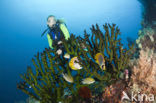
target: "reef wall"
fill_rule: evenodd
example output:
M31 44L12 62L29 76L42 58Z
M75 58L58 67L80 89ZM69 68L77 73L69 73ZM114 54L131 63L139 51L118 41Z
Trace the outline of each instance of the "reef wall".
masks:
M155 14L156 8L156 0L139 0L139 1L143 6L143 14L142 12L143 16L142 26L145 27L150 27L154 29L156 29L156 12Z

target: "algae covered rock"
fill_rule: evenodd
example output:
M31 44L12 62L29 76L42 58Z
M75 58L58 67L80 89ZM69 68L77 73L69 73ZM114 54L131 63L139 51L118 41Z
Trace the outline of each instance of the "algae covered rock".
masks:
M139 49L144 49L145 51L146 48L153 49L155 53L156 51L156 45L155 47L156 43L156 31L154 29L150 28L144 28L141 30L139 30L138 34L139 36L137 40L136 39L136 43Z

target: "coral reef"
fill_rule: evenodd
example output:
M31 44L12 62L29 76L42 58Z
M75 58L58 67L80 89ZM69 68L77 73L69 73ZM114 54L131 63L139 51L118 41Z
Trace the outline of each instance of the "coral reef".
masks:
M148 86L149 89L153 88L156 92L156 54L153 53L153 50L151 50L147 48L145 52L145 50L141 50L140 52L140 56L138 60L136 61L137 63L132 69L133 73L132 71L132 76L131 76L133 83L135 83L141 86L145 85Z
M134 49L133 40L128 39L130 44L125 48L121 42L121 38L119 38L120 32L119 28L114 24L107 24L103 25L104 31L99 29L101 28L97 25L93 25L91 29L91 34L87 34L86 30L83 37L76 37L72 33L71 36L68 40L63 39L61 42L61 50L58 45L54 45L54 49L45 49L42 53L38 53L32 60L33 66L28 66L26 74L21 75L21 81L17 84L17 88L21 90L26 94L30 96L25 103L29 102L46 103L122 103L128 103L133 101L122 101L123 91L125 91L129 96L132 91L136 93L151 93L156 95L156 55L154 54L156 51L156 14L155 15L156 7L156 0L138 0L144 5L143 20L142 24L143 28L139 32L139 37L136 41L137 47L135 52L138 50L140 50L138 57L140 57L136 60L132 60L132 57L134 57Z
M126 86L127 83L122 81L118 81L114 84L113 84L105 89L103 92L102 97L102 101L108 103L120 103L121 101L122 91L125 90Z
M76 89L82 84L78 81L76 81L78 79L79 81L81 77L76 78L75 81L75 83L68 83L63 77L62 73L66 72L67 73L71 75L72 75L67 62L69 62L61 59L64 59L60 57L55 54L55 56L52 55L54 55L54 51L50 49L46 49L40 56L39 52L32 61L35 68L29 67L27 69L27 74L26 72L23 76L22 74L21 77L23 80L17 84L17 88L21 89L23 92L27 94L31 97L41 102L42 103L57 103L63 101L67 101L69 100L64 97L64 90L67 89L71 92L73 97L76 91L74 90Z
M94 26L92 26L91 31L92 31L91 38L85 31L84 38L79 37L79 44L83 44L86 47L87 51L80 45L80 51L78 55L78 59L80 60L80 63L86 72L88 73L96 79L98 83L95 85L95 89L97 87L109 85L118 80L119 78L120 73L125 69L126 69L130 60L130 59L132 56L133 55L131 51L133 50L133 45L129 45L129 48L124 48L120 38L119 39L120 31L115 25L115 24L112 25L108 24L104 24L103 27L105 31L104 33L101 31L98 25ZM103 60L104 58L104 62L101 61L101 62L105 68L106 69L101 69L101 66L103 66L98 64L100 63L97 63L97 59L95 58L97 55L98 54L102 55L98 57L100 57L99 60Z
M98 95L92 96L91 101L90 103L125 103L123 102L122 102L121 98L122 96L122 92L128 87L127 83L129 83L122 80L120 80L118 81L117 82L112 84L109 86L108 86L102 90L101 91L103 92L96 94Z
M139 0L143 6L144 9L143 14L143 18L142 25L144 28L151 27L152 29L156 29L156 12L155 14L156 8L156 1L154 0Z
M156 55L153 51L148 48L145 50L140 50L140 55L138 59L133 61L131 65L132 71L131 81L129 83L127 88L125 89L126 93L128 93L129 97L132 93L133 92L135 94L144 94L148 95L151 94L155 96L156 94ZM152 103L155 101L149 101L145 99L148 97L141 97L143 98L139 100L146 103ZM137 98L138 101L140 97L136 96ZM128 102L133 102L131 101L130 101Z
M156 8L156 0L137 0L142 4L143 8L142 15L143 15L143 19L141 23L142 27L142 28L143 29L139 30L138 35L139 36L137 40L136 41L137 47L135 51L135 54L137 58L139 54L139 52L140 49L145 49L143 50L147 49L145 48L154 49L154 52L156 52L156 45L155 47L156 43L156 12L155 14Z
M105 31L103 34L98 25L92 26L91 31L92 31L91 38L85 31L84 38L80 37L76 37L72 34L68 40L63 39L63 52L57 54L57 45L52 49L45 49L42 53L38 53L32 60L33 66L27 68L27 72L23 75L21 75L22 80L17 84L17 88L18 88L28 95L41 103L56 103L60 102L65 103L81 103L79 102L87 103L91 103L92 97L97 94L96 90L99 89L99 90L104 89L107 87L109 88L112 84L114 89L116 89L114 85L120 85L115 83L119 80L119 75L124 72L124 71L128 66L128 64L132 55L133 45L128 45L130 47L124 48L120 38L118 37L120 34L120 30L114 25L105 24L103 26Z
M155 50L153 51L156 52L156 45L155 47L156 43L156 31L154 29L150 28L144 28L141 30L139 30L138 34L139 36L137 40L136 39L136 44L137 44L139 49L144 49L145 50L147 48Z

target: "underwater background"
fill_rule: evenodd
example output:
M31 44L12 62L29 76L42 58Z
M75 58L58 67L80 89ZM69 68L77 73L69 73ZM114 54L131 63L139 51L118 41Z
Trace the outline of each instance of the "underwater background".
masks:
M13 103L16 101L24 100L28 97L23 93L16 89L16 83L20 80L19 75L26 71L27 65L31 65L31 59L37 51L41 52L45 47L48 47L47 36L41 37L42 32L47 28L46 23L47 18L50 14L54 15L58 18L64 19L66 23L70 33L74 33L75 35L79 35L83 36L85 28L90 33L90 28L92 24L98 23L100 25L107 23L115 23L120 28L121 32L122 42L126 42L127 37L133 38L135 40L138 36L138 31L141 27L142 13L142 8L140 3L136 0L78 0L0 0L0 103Z

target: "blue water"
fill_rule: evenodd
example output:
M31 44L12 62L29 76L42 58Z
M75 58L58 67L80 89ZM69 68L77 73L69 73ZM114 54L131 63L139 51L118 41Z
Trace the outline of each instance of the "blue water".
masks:
M24 100L26 97L26 95L20 91L16 89L16 84L19 79L19 74L24 73L26 70L27 65L31 64L31 59L39 50L40 52L46 47L48 47L48 43L46 37L41 38L41 34L46 28L46 19L48 15L52 14L59 18L63 18L66 22L67 25L70 32L76 35L83 35L84 28L89 32L90 25L97 23L101 25L107 22L112 23L116 23L121 30L123 41L124 43L127 37L131 37L135 39L137 38L137 32L141 27L140 23L142 19L141 14L141 4L136 0L0 0L0 103L14 103L15 101Z

